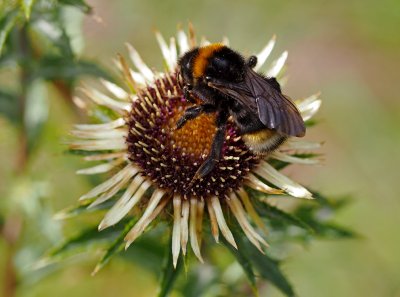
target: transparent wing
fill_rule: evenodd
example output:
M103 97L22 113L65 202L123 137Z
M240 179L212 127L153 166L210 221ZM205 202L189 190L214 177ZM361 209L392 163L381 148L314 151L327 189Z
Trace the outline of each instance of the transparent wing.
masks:
M246 71L245 79L239 83L212 83L212 86L221 92L239 102L256 113L261 121L267 128L276 130L284 134L291 136L301 137L305 135L305 127L304 122L297 108L291 100L270 84L266 78L253 71L249 67Z

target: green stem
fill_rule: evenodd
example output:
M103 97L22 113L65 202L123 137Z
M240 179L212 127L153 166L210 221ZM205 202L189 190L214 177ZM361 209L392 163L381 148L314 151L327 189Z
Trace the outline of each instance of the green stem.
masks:
M27 136L27 132L24 123L24 116L26 105L27 91L31 76L29 66L25 64L28 62L31 56L31 53L27 31L27 26L25 25L18 29L18 39L19 51L21 59L20 65L20 83L21 93L19 97L19 118L20 122L19 129L18 153L16 163L16 175L19 176L23 175L26 171L29 159L29 152ZM17 251L18 242L20 238L23 224L23 218L18 214L11 214L6 219L1 234L6 244L6 263L4 275L4 287L2 296L7 297L14 297L16 294L18 283L18 277L14 262L14 257Z

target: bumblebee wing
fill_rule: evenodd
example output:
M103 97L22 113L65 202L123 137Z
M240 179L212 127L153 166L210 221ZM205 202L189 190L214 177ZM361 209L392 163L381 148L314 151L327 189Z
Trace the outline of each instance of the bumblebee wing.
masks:
M214 85L218 90L243 104L257 113L260 120L267 128L276 130L287 135L301 137L305 135L305 127L304 122L297 108L292 101L269 83L267 79L250 69L247 69L244 81L240 83L224 85L222 84Z

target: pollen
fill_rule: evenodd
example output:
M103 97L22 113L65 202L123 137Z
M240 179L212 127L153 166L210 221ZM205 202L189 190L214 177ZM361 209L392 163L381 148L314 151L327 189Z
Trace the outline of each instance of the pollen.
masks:
M195 119L190 121L184 126L178 130L174 129L176 125L176 123L183 114L184 109L179 109L180 111L175 114L171 119L168 124L171 132L171 138L174 144L178 147L184 152L191 155L195 158L200 158L204 155L208 155L209 153L213 138L216 131L215 122L215 115L206 115L204 114Z

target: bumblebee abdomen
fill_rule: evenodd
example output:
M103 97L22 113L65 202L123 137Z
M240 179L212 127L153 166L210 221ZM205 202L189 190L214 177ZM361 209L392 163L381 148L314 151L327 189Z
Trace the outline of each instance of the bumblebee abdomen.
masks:
M262 154L271 152L275 150L282 144L287 140L287 136L278 133L278 132L268 129L263 129L258 131L244 134L243 133L242 137L244 141L249 148L251 150L255 153Z

